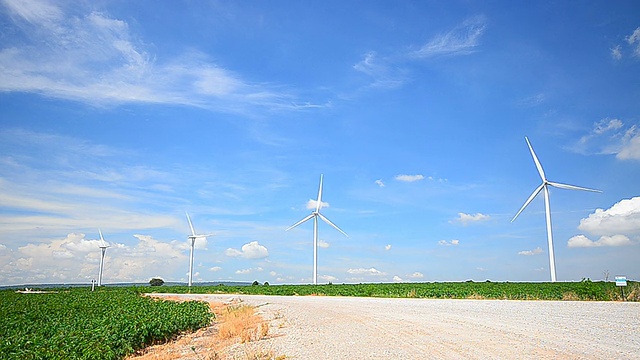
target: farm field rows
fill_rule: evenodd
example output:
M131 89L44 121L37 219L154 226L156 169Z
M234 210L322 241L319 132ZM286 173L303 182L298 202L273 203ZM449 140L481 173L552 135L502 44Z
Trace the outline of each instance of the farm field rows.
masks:
M457 282L423 283L337 284L315 285L265 285L243 286L201 286L189 288L183 286L175 287L157 287L147 289L152 292L195 293L230 293L252 295L277 295L288 296L299 295L344 296L398 298L469 299L467 298L484 299L530 300L572 300L595 301L619 301L623 300L620 290L613 282L593 282L589 280L578 282L535 283L489 282ZM624 301L640 301L640 283L629 281L625 291Z
M194 330L209 324L212 319L208 304L203 302L192 301L181 303L144 297L134 288L101 288L94 292L86 288L75 288L71 289L54 289L46 293L23 294L8 290L0 291L0 354L3 359L119 359L151 344L168 340L183 331Z
M620 290L611 282L594 282L586 280L581 282L539 283L524 283L470 282L301 285L207 286L176 286L102 287L93 292L88 288L54 288L42 293L23 294L10 290L0 290L0 353L3 359L41 359L46 358L85 359L120 359L144 347L171 339L181 332L194 330L209 325L213 316L207 303L195 301L181 303L154 299L142 296L143 293L180 293L303 296L337 296L395 298L544 300L617 301L622 301ZM640 283L630 281L625 290L625 301L638 301L640 296Z

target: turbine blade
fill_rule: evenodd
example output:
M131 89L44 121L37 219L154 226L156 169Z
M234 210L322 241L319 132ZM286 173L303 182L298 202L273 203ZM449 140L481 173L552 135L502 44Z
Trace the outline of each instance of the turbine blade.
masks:
M550 185L559 188L571 190L580 190L585 191L596 192L601 193L602 191L601 190L593 189L582 187L566 184L559 183L553 182L546 182Z
M296 223L285 230L286 231L290 230L314 217L314 214L310 214L301 220Z
M189 225L191 230L192 236L196 236L195 231L190 218L187 212L185 212L186 216L188 220Z
M539 187L534 190L534 191L527 200L517 213L512 219L511 222L513 222L519 215L531 202L540 192L544 187L546 183L542 183Z
M318 213L318 216L324 221L328 224L330 225L343 234L347 237L349 238L349 236L342 230L336 225L329 220L329 219L322 215L323 214Z
M322 197L322 193L323 185L322 187L323 181L323 174L321 174L320 178L320 182L318 195L316 207L316 212L319 212L321 205Z
M526 136L525 139L527 143L534 161L540 176L544 183L545 181L546 183L546 177L543 169L540 162L537 157L529 140Z
M103 237L103 235L100 228L99 227L99 232L101 241L104 243L105 241Z

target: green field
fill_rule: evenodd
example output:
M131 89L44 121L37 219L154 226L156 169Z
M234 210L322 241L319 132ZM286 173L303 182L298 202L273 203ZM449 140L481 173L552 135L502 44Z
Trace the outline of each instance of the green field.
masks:
M206 286L189 288L182 286L148 288L151 292L202 293L227 293L265 295L303 296L307 295L406 298L461 299L550 300L612 301L618 301L622 300L620 289L616 287L614 282L593 282L589 280L578 282L535 283L488 282L451 282L356 284L298 285L214 286ZM640 283L629 281L625 291L625 301L640 301Z
M210 324L212 317L207 303L193 301L184 303L156 300L140 296L139 288L101 288L94 292L87 288L75 288L71 289L52 289L56 292L23 294L8 290L0 291L0 359L119 359L149 345L170 339L182 331L194 330Z
M316 285L195 286L190 289L185 286L102 287L93 292L88 288L57 288L48 293L21 294L11 290L0 290L0 359L119 359L149 345L171 339L181 332L193 330L210 324L213 316L206 303L193 301L181 303L151 299L140 294L153 292L166 293L253 294L294 296L299 295L378 297L401 298L543 300L622 301L620 290L613 282L594 282L587 280L580 282L536 283L479 282L408 283ZM640 301L640 283L629 281L625 291L625 301Z

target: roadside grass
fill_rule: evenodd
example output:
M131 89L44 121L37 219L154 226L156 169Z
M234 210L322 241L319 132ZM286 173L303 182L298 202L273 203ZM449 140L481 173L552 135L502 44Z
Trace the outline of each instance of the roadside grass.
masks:
M175 341L150 347L129 358L131 360L172 360L179 359L212 360L284 360L285 356L276 356L274 351L265 348L260 341L269 337L269 324L256 311L255 307L240 303L232 304L226 304L215 302L210 302L209 307L216 316L216 322L210 326L199 330L191 334L185 334ZM161 299L181 302L185 300L179 297L165 296Z

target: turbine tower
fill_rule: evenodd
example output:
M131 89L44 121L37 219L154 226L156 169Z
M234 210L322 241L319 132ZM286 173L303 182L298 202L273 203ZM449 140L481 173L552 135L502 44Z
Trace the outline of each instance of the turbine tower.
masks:
M315 209L312 213L285 230L287 231L294 228L303 223L313 218L314 220L314 236L313 240L314 254L313 282L315 286L317 283L317 262L318 240L318 218L322 219L325 222L343 234L347 237L349 237L346 233L324 216L320 212L322 198L323 180L323 175L321 174L320 178L320 182L318 196Z
M195 231L188 213L185 213L191 230L191 235L187 238L191 240L190 245L190 256L189 269L188 286L191 287L192 285L193 270L194 248L195 243L196 239L201 238L205 238L214 234L208 234L196 235Z
M598 190L571 185L548 181L540 162L537 157L528 138L524 137L528 146L539 174L541 178L542 182L533 192L513 218L511 221L512 223L520 214L533 200L542 190L544 193L546 222L547 237L548 241L551 281L556 283L556 275L554 251L553 244L551 218L550 210L549 191L548 187L550 186L563 189L588 191L593 192L602 192Z
M105 241L102 234L100 228L99 231L101 242L99 246L101 250L101 258L99 267L98 286L102 286L103 269L104 263L104 259L106 250L109 246Z

